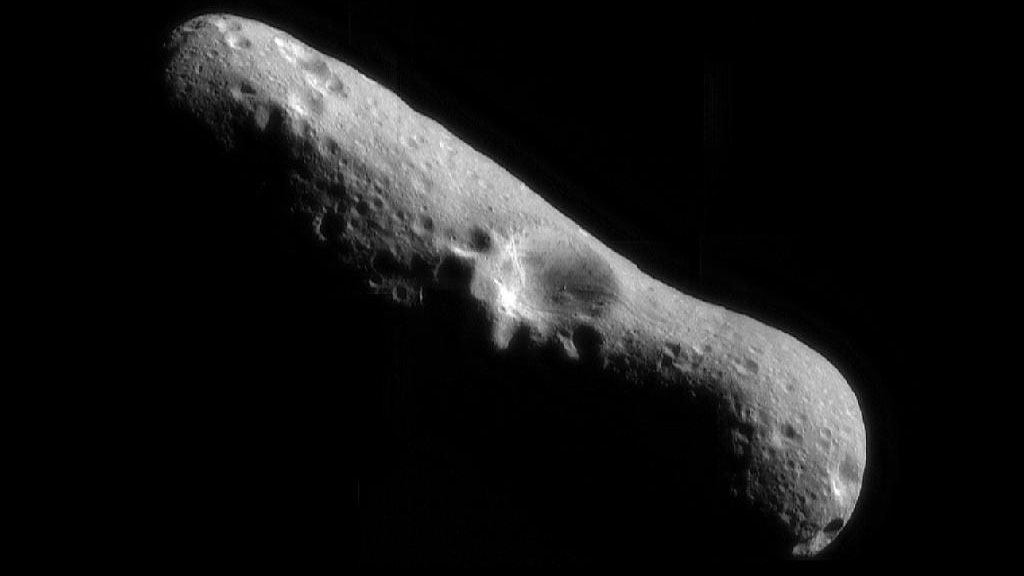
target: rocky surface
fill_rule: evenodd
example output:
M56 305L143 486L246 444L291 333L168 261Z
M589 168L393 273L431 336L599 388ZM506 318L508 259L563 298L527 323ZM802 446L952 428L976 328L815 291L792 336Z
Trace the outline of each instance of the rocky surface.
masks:
M232 157L241 158L307 233L312 249L324 253L361 286L402 313L429 324L442 315L459 324L462 337L430 344L445 351L451 371L482 353L510 380L535 377L542 368L545 387L564 387L570 396L602 395L602 407L628 405L613 434L632 438L640 465L661 477L632 482L651 486L654 494L677 491L670 499L694 541L674 543L695 555L707 541L738 555L813 556L840 533L857 503L866 462L865 430L857 399L841 374L827 360L795 338L752 319L688 296L649 276L576 225L503 168L459 140L438 123L415 112L391 92L344 63L324 55L281 30L231 15L206 15L181 24L168 41L167 89L172 104L205 128ZM608 410L575 404L577 410L600 415ZM588 438L587 425L581 425L578 438Z

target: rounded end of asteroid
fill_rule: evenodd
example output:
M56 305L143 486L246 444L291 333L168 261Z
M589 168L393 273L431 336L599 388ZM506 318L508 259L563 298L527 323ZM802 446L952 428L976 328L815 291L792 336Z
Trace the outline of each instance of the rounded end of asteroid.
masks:
M817 555L825 550L849 524L860 496L866 464L866 454L863 423L858 412L859 434L841 443L838 452L838 456L827 458L824 473L820 475L818 498L811 500L807 516L810 521L798 534L798 541L792 551L794 557L809 558Z
M855 392L834 365L814 350L789 335L746 318L727 316L725 336L714 343L704 355L704 364L712 363L709 373L716 375L716 386L726 400L724 432L734 466L731 484L732 494L758 518L754 523L764 528L771 539L779 536L777 552L799 558L815 557L827 548L848 525L858 502L867 463L865 424Z
M855 394L843 378L828 364L835 377L820 386L823 398L818 402L820 410L816 418L807 418L802 427L798 426L800 417L782 422L772 443L777 449L775 465L782 467L779 499L792 505L782 505L780 516L790 527L796 539L791 555L798 558L811 558L823 552L849 524L859 499L867 463L865 425Z

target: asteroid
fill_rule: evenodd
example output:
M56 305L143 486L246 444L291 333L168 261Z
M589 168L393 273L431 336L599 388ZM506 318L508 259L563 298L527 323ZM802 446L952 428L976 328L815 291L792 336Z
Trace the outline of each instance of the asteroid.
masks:
M439 123L414 111L392 92L345 63L325 55L282 30L234 15L212 14L194 18L175 29L167 42L166 88L169 104L206 130L228 156L245 159L305 230L314 249L325 252L370 293L401 313L429 319L432 307L458 305L473 343L457 339L443 343L453 366L482 346L507 369L545 367L585 384L560 388L558 377L547 383L546 394L581 397L600 389L632 403L617 436L633 434L640 456L634 459L638 486L655 485L686 525L703 539L666 543L688 556L701 553L701 543L716 541L730 554L764 553L785 557L815 556L847 526L858 499L866 464L865 428L856 396L839 371L815 350L777 328L687 295L649 275L578 226L505 169L460 140ZM595 408L588 422L600 421L611 411ZM584 424L575 440L586 441L589 428Z

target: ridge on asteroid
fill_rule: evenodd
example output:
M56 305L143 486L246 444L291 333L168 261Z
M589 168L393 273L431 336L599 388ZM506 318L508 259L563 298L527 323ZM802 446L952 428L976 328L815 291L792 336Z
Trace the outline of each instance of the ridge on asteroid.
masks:
M691 555L702 552L696 542L711 542L735 555L812 556L824 549L846 525L857 502L866 463L865 430L857 398L840 373L822 356L790 335L747 317L692 298L649 276L575 224L496 163L466 145L438 123L412 110L396 95L339 60L324 55L281 30L237 16L214 14L194 18L175 29L167 43L166 83L170 102L271 188L280 205L306 231L312 249L324 253L362 287L404 314L434 321L453 305L461 312L466 336L441 343L453 365L482 349L511 374L538 374L531 367L546 366L553 375L592 384L572 387L569 396L608 390L632 403L635 417L623 420L647 458L665 465L649 468L665 476L635 482L656 487L683 513L677 521L694 541L673 543Z

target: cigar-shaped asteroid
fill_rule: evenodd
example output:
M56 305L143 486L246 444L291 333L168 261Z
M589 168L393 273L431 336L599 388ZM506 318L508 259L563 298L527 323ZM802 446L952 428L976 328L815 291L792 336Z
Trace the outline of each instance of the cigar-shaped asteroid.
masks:
M254 159L246 169L260 171L290 215L307 226L311 249L332 253L334 262L400 314L423 314L436 304L432 294L456 294L465 305L464 318L480 327L476 344L508 362L570 366L602 385L626 392L645 390L665 400L652 409L651 419L677 418L679 426L663 425L664 435L649 442L678 469L680 510L712 508L703 518L734 518L734 524L707 528L723 532L707 537L737 544L770 543L782 555L810 556L823 550L847 523L857 501L866 464L865 430L857 398L840 373L821 355L791 336L748 317L690 297L648 275L575 224L498 164L471 148L437 122L414 111L395 94L348 65L318 52L284 31L232 15L206 15L181 24L168 40L166 79L170 102L213 136L229 156ZM444 345L456 368L465 343L456 339ZM675 543L681 554L699 554L683 541ZM680 516L680 524L699 520ZM688 438L671 437L682 429Z

